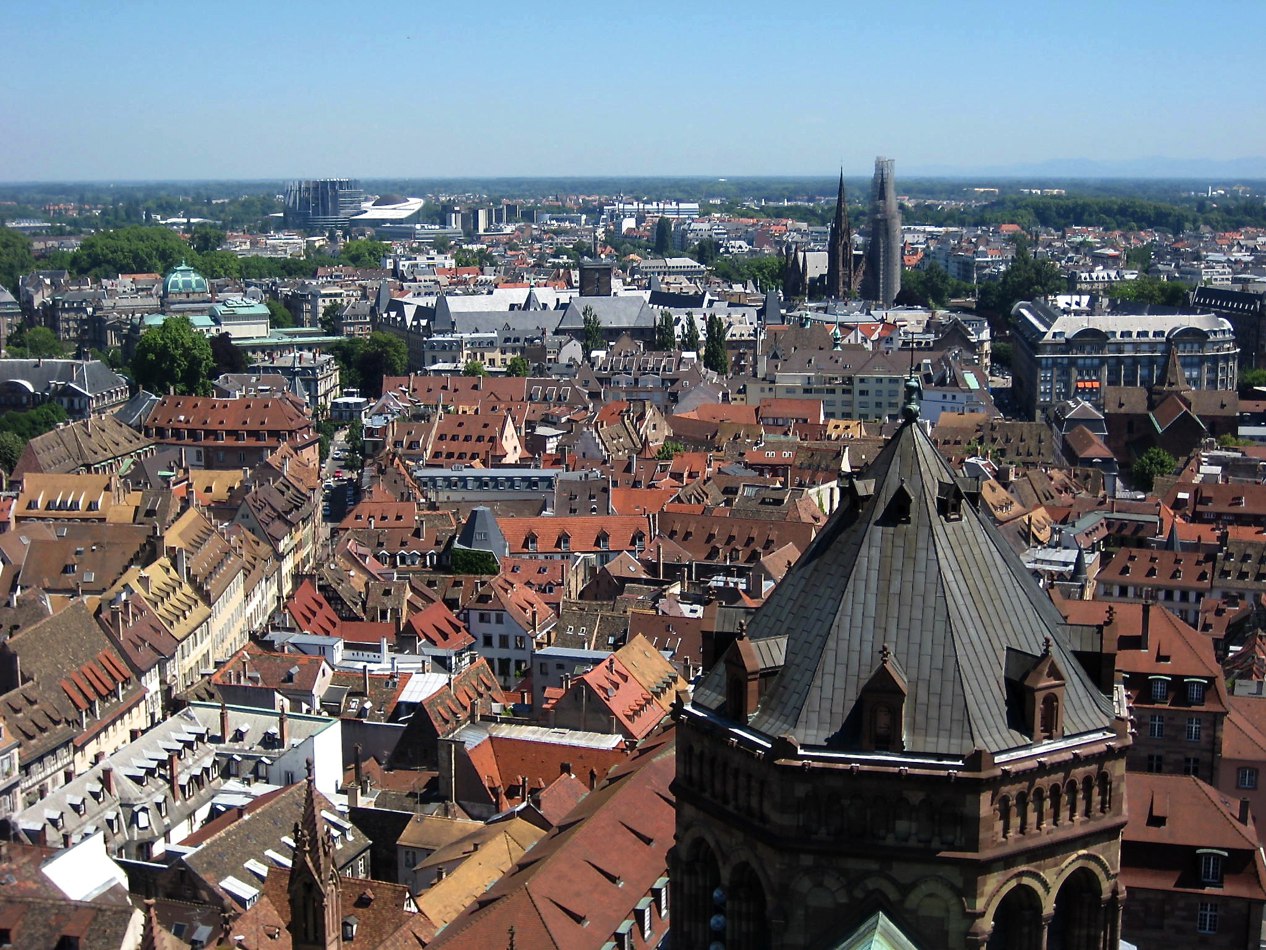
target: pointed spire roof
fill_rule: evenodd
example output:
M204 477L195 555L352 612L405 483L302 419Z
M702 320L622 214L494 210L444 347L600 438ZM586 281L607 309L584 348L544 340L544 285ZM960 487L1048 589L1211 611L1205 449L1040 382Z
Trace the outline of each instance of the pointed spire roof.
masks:
M860 748L861 693L875 669L885 644L907 677L904 754L964 756L976 748L996 752L1032 744L1008 698L1015 670L1030 670L1050 638L1053 655L1065 674L1065 736L1110 730L1114 720L1112 706L1069 651L1061 632L1062 618L998 533L966 498L960 483L918 422L917 405L861 479L854 479L844 502L749 624L751 640L786 636L785 662L748 726L770 737L791 736L803 747ZM724 670L719 665L696 690L694 704L720 711L725 708Z
M1188 392L1190 388L1179 358L1177 347L1171 342L1169 347L1167 363L1164 377L1158 386L1158 390L1168 393L1183 393Z
M318 802L312 762L310 758L307 762L307 771L304 808L300 821L294 827L294 869L306 871L323 886L334 872L332 841ZM292 871L291 880L292 885L298 879Z

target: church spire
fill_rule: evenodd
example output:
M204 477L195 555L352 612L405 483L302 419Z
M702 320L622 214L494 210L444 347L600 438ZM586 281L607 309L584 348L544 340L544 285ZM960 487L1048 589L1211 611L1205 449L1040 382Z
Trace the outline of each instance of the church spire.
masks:
M835 214L829 232L827 285L826 292L830 299L847 300L853 294L855 277L853 265L852 232L848 213L843 171L841 166L838 187Z
M303 815L293 830L294 848L288 890L290 909L290 932L294 950L339 950L342 946L342 920L338 870L335 866L333 838L321 814L321 806L317 799L312 759L307 760L307 774Z

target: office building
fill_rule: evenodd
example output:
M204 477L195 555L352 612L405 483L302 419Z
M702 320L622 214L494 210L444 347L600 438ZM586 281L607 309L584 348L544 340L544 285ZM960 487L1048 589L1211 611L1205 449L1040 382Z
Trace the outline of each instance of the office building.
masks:
M284 218L287 227L311 231L322 231L348 228L352 218L362 213L363 192L358 181L351 179L322 179L290 182L286 187Z

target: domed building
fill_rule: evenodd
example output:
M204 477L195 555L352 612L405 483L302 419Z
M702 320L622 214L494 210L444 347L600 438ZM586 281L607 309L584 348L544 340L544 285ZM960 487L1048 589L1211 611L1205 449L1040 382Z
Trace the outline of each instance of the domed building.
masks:
M993 950L1101 950L1118 945L1124 889L1119 880L1126 754L1131 741L1124 703L1114 702L1114 659L1096 628L1068 626L977 506L979 486L951 471L918 421L918 383L911 379L904 423L870 467L846 488L840 507L679 712L676 773L677 835L670 857L674 947L746 950L875 946Z
M173 312L196 311L205 313L213 299L207 279L184 261L180 265L172 269L163 279L161 294L163 312Z

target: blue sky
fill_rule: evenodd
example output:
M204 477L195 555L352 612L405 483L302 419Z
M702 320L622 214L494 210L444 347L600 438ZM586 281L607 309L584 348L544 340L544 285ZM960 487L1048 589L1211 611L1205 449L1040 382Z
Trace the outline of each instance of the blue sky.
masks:
M412 2L102 2L95 0L6 0L8 36L0 93L0 180L266 178L314 176L421 177L452 175L819 174L843 164L849 174L866 174L876 154L894 156L900 170L993 167L1069 158L1120 160L1151 156L1223 159L1266 155L1266 122L1257 85L1266 3L1090 2L1033 3L913 2L868 4L732 0L728 3Z

